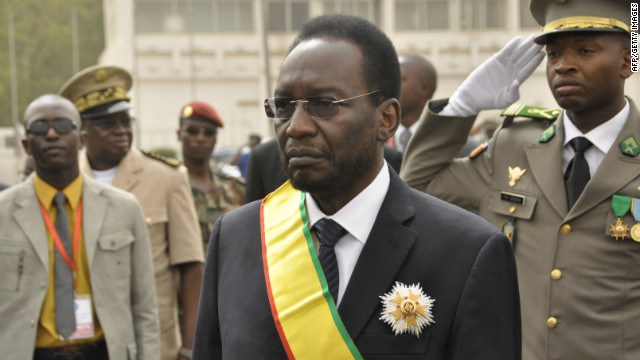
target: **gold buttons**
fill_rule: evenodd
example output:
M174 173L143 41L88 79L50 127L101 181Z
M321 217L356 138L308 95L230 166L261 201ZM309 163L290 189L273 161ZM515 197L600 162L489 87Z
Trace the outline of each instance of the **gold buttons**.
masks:
M146 224L150 224L152 220L150 217L146 217L145 220Z
M559 280L562 276L562 271L559 269L555 269L551 271L551 278L554 280Z
M572 230L571 225L567 224L565 224L561 226L560 230L562 234L566 235L570 234Z
M515 206L511 206L508 211L511 215L512 214L516 211L516 207Z
M116 246L116 242L115 241L111 241L110 243L111 247L115 247Z
M121 261L119 259L116 263L117 265L121 265Z
M556 317L549 317L547 321L547 326L552 329L556 327L558 323L558 321Z

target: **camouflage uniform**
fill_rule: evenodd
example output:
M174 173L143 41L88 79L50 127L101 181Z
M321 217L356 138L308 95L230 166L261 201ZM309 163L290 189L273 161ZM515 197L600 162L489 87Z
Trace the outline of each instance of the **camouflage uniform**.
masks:
M240 179L231 177L221 174L212 174L212 182L210 191L206 194L193 178L189 174L189 180L202 233L205 252L208 244L209 238L215 222L221 215L243 205L245 197L245 187L244 182Z

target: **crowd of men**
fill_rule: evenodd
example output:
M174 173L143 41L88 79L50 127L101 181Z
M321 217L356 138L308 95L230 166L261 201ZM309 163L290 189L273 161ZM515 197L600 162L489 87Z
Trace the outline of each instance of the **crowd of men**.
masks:
M530 9L543 31L529 38L517 37L472 72L449 99L430 101L437 84L434 66L420 56L399 56L388 36L367 20L347 15L325 15L307 21L293 41L281 67L273 97L264 100L266 116L273 120L276 139L237 152L237 161L248 164L246 181L216 172L210 161L223 120L212 105L197 100L184 105L176 118L183 162L132 147L131 74L118 66L94 66L83 70L63 84L58 94L45 94L32 101L24 112L25 146L35 171L23 181L0 192L0 359L63 359L421 359L444 360L640 359L640 199L640 114L632 99L624 96L624 81L631 76L631 3L620 0L531 0ZM548 85L561 110L511 105L519 99L519 88L546 56ZM505 108L506 120L487 143L470 150L469 133L480 110Z

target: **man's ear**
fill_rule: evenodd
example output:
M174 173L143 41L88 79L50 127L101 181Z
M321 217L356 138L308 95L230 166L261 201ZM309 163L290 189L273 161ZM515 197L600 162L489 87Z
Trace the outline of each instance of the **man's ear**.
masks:
M79 141L80 145L79 150L81 150L85 147L86 141L86 130L83 128L81 128L79 136Z
M629 47L627 47L622 50L624 59L622 64L620 76L624 79L625 79L629 78L632 74L631 67L631 51Z
M394 135L399 125L400 117L400 106L398 100L394 98L390 98L385 100L378 108L381 113L381 119L380 124L378 130L378 140L385 143Z
M30 151L29 145L27 140L26 139L22 139L21 142L23 147L25 151L28 155L32 155Z

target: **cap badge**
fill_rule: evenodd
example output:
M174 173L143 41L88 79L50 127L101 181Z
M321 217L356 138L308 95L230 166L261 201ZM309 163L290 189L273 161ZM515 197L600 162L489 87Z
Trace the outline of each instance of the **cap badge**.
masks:
M406 333L410 333L418 337L424 327L435 323L432 312L434 300L424 294L419 284L414 284L408 286L397 281L390 292L380 297L382 300L383 310L379 319L390 325L395 335Z
M194 111L192 106L188 105L183 110L183 116L187 118L188 118L193 114L193 110Z
M514 187L521 177L525 174L527 170L526 169L522 169L518 167L513 168L510 166L508 167L509 179L509 185L510 187Z
M96 70L95 79L98 82L102 82L106 80L107 80L108 76L107 72L105 69L101 69L97 71Z

